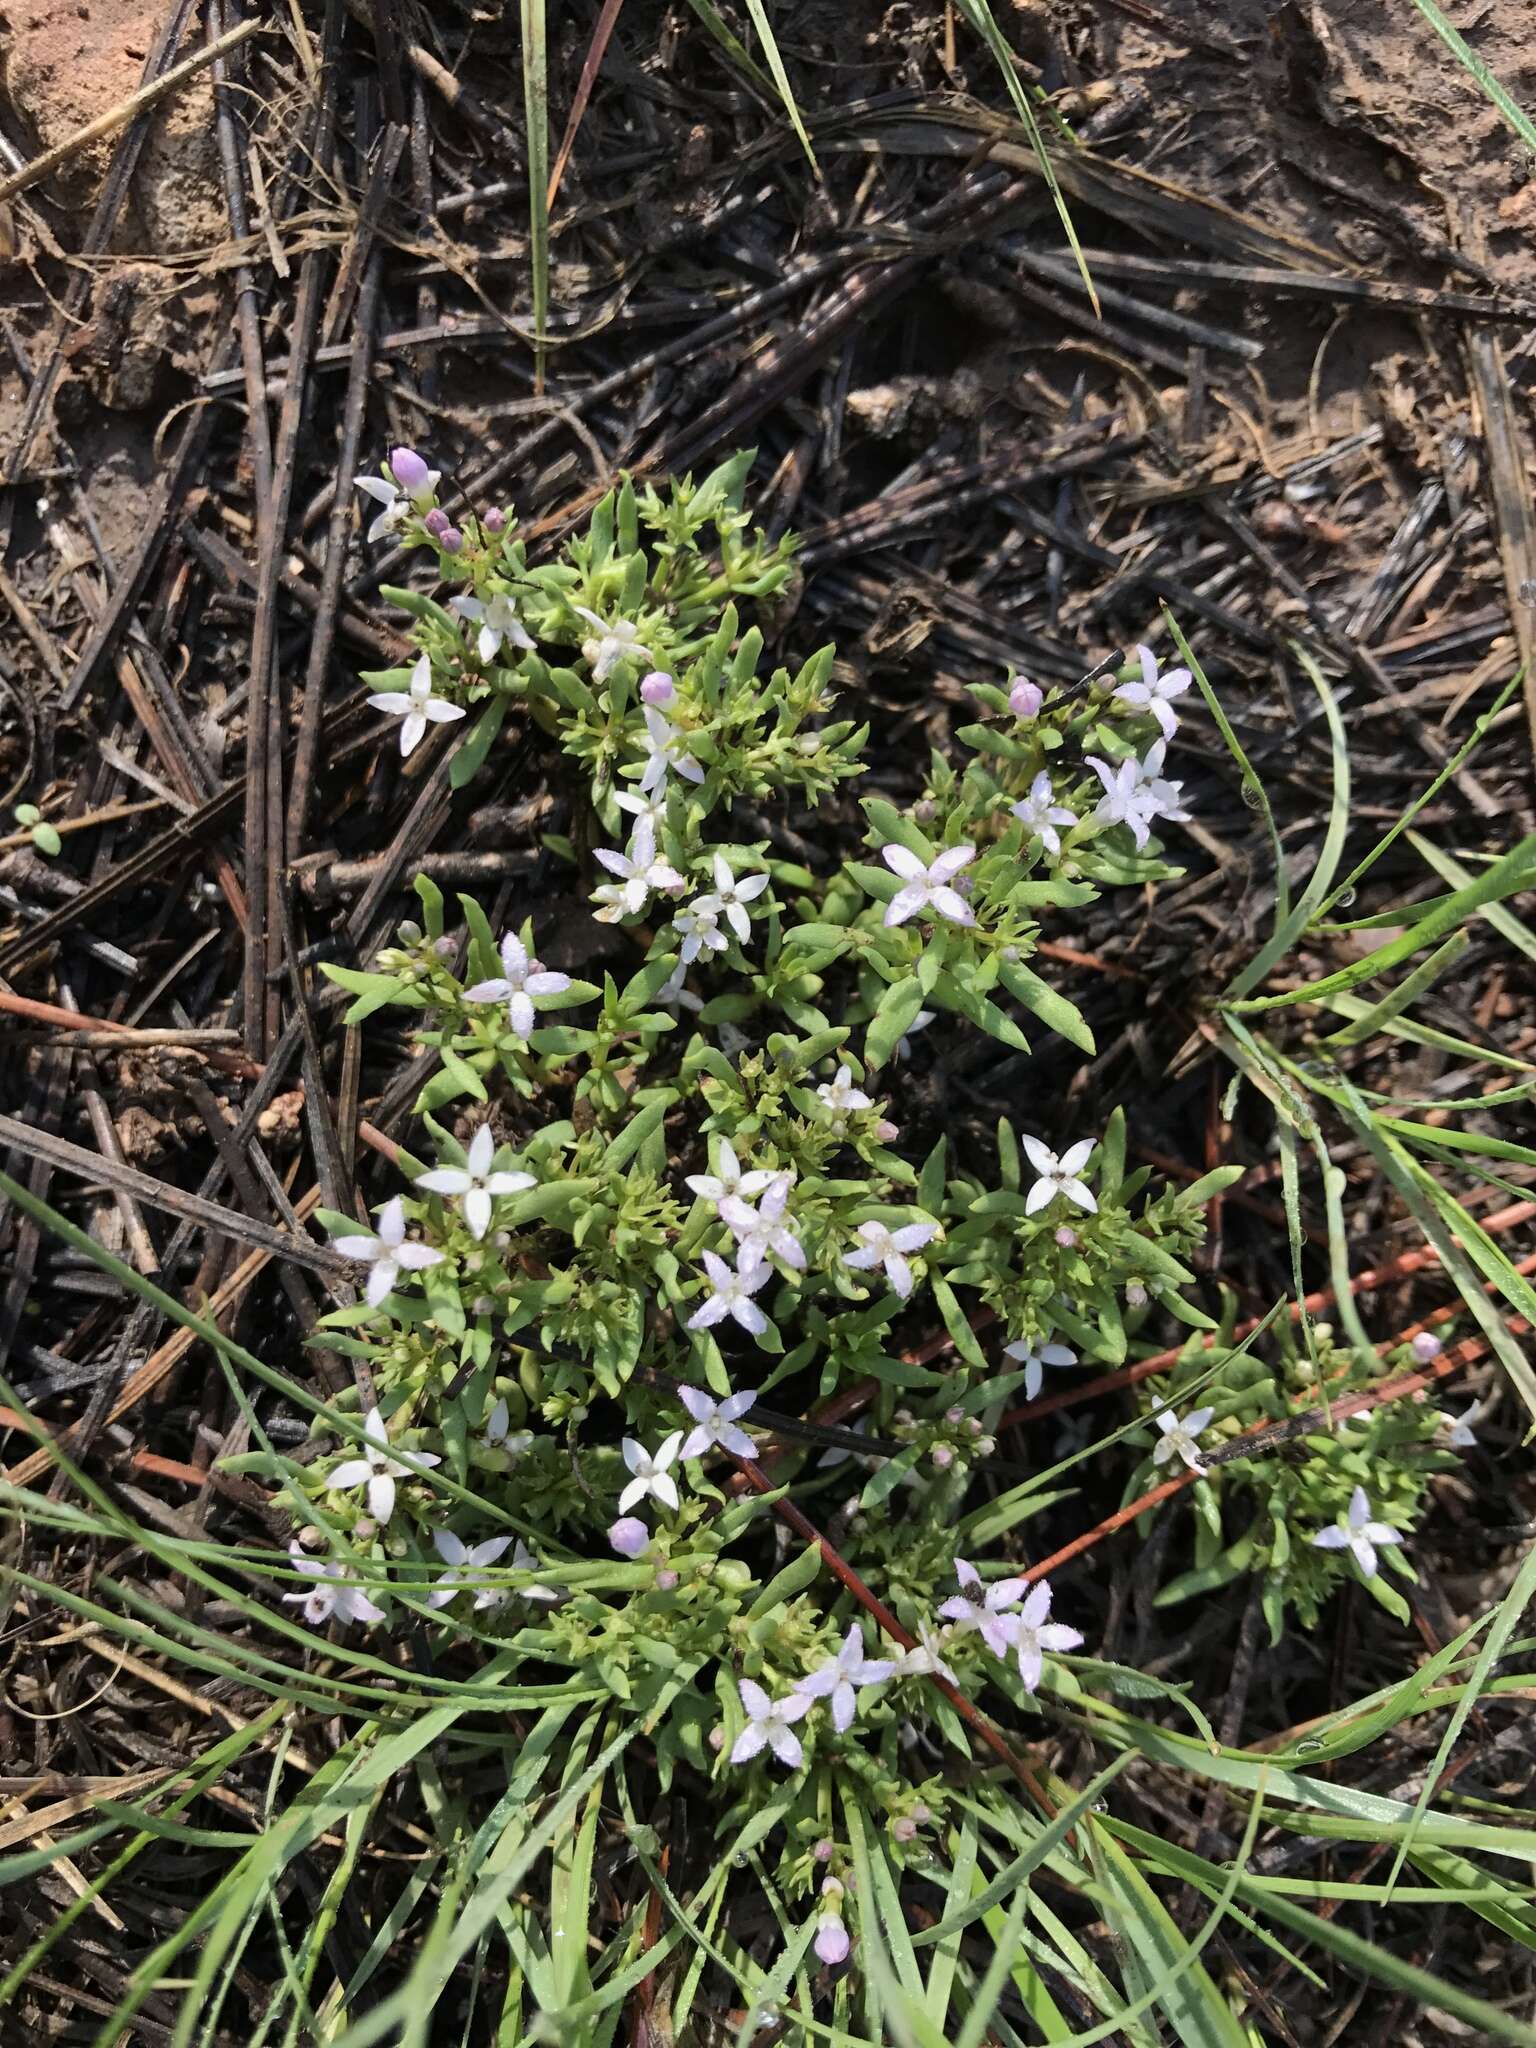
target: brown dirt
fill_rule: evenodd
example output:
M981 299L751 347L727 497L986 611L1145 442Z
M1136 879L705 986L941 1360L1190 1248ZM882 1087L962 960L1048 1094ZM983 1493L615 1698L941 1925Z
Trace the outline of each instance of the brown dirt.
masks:
M144 60L160 27L165 9L154 0L81 0L72 6L13 4L0 13L0 87L17 126L35 149L49 148L128 98L141 83ZM217 167L211 86L202 75L192 80L154 120L135 184L134 211L119 230L118 246L127 253L146 249L162 255L183 255L217 244L228 231ZM83 210L94 202L116 138L109 137L85 150L51 184L49 190Z

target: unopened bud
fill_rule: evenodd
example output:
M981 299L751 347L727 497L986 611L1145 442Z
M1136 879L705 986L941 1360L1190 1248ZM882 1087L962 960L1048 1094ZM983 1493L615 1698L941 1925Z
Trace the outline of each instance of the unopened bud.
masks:
M650 1533L645 1523L637 1517L626 1516L618 1519L609 1527L608 1536L612 1548L621 1555L631 1559L638 1558L649 1547Z
M507 518L506 512L498 508L494 508L484 515L482 522L483 531L491 535L498 535L506 528Z
M941 1443L933 1447L930 1455L932 1464L941 1471L947 1470L953 1465L955 1454L949 1446Z
M669 1592L675 1589L679 1583L679 1573L673 1569L667 1568L658 1570L655 1575L655 1583L658 1590Z
M1038 686L1022 678L1014 682L1009 694L1009 705L1015 716L1023 721L1037 717L1043 704L1043 692Z
M642 680L640 686L640 698L648 705L659 706L669 703L675 695L675 687L671 675L657 671L647 674Z
M451 524L448 515L439 508L434 508L426 514L423 523L427 531L435 538L439 538L442 534L450 529Z
M908 1816L902 1815L892 1821L890 1831L893 1838L899 1842L906 1843L914 1839L917 1833L917 1822Z
M952 1425L960 1425L965 1419L965 1411L960 1406L954 1406L945 1411L945 1421Z
M932 1811L925 1803L920 1802L911 1809L913 1819L920 1824L925 1824L932 1819Z
M821 1838L815 1845L812 1851L813 1859L818 1862L825 1863L830 1861L834 1852L834 1841L830 1838Z
M442 551L451 555L456 555L461 551L463 544L463 534L456 528L449 526L437 535L438 544Z
M1410 1347L1414 1358L1421 1363L1429 1363L1439 1356L1443 1347L1440 1338L1429 1331L1420 1331L1412 1338Z
M402 446L392 450L389 459L389 466L396 483L408 493L414 493L426 486L430 473L428 465L420 455L410 448Z
M378 1532L378 1527L375 1521L368 1517L362 1517L354 1524L353 1531L354 1538L360 1542L370 1542Z
M1068 1226L1060 1226L1054 1233L1054 1242L1063 1249L1075 1248L1079 1241L1076 1231Z
M1126 1285L1125 1296L1127 1304L1135 1309L1146 1305L1148 1299L1147 1288L1140 1281L1132 1281Z
M882 1119L875 1125L875 1136L880 1143L890 1143L895 1141L901 1133L898 1126L886 1119Z
M724 1732L722 1728L718 1726L712 1728L707 1738L707 1742L711 1750L718 1753L723 1748Z

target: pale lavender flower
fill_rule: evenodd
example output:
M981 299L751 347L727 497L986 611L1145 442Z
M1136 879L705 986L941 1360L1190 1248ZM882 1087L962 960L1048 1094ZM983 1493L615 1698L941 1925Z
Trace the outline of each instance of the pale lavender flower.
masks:
M684 1434L679 1430L668 1435L654 1453L648 1453L640 1443L630 1438L622 1439L622 1453L626 1465L634 1476L620 1494L618 1505L623 1513L649 1496L674 1511L679 1507L679 1493L670 1469L677 1461Z
M463 1589L475 1587L474 1612L501 1604L505 1597L504 1589L477 1582L477 1575L498 1561L513 1541L511 1536L494 1537L474 1546L467 1546L460 1537L447 1529L435 1529L433 1533L434 1546L447 1569L439 1574L435 1589L428 1597L428 1605L434 1608L446 1607Z
M552 1604L560 1599L559 1591L537 1583L518 1589L519 1597L540 1604ZM537 1569L540 1562L520 1537L514 1543L512 1562L513 1568L522 1571Z
M708 894L700 897L694 906L697 911L711 910L724 916L739 940L744 942L750 937L751 927L750 916L746 906L768 887L770 878L764 873L737 876L723 855L717 852L713 857L714 889Z
M1188 815L1182 804L1182 783L1163 780L1161 774L1166 742L1158 740L1141 762L1131 756L1114 765L1092 755L1084 757L1101 782L1104 793L1093 815L1097 822L1106 824L1123 823L1128 827L1139 850L1147 845L1150 825L1161 818L1173 821L1187 821Z
M490 1225L495 1198L514 1194L536 1185L536 1177L523 1171L492 1171L496 1148L494 1135L488 1123L480 1126L470 1143L464 1168L444 1167L419 1175L415 1185L441 1196L458 1200L471 1235L477 1240L483 1239Z
M369 1514L380 1527L387 1526L393 1514L396 1501L396 1479L411 1476L412 1468L391 1457L388 1437L379 1409L374 1405L364 1419L364 1455L344 1461L331 1471L325 1481L328 1490L342 1492L366 1485ZM442 1461L437 1454L413 1452L412 1456L418 1466L434 1467Z
M401 719L400 744L402 757L408 757L424 736L429 724L458 721L466 715L463 708L433 694L431 662L428 656L422 653L412 668L407 691L387 691L370 694L366 700L369 706Z
M940 916L961 925L974 924L974 913L952 885L956 876L976 855L976 847L969 845L946 849L926 865L904 845L893 843L881 848L882 859L901 880L903 885L885 908L884 923L888 928L903 923L922 910L930 908Z
M682 1446L681 1456L685 1459L702 1456L715 1445L737 1457L754 1458L756 1448L752 1438L738 1426L740 1418L755 1404L757 1397L755 1390L743 1390L729 1394L720 1400L703 1390L684 1385L679 1387L679 1397L695 1425Z
M901 1061L907 1059L911 1052L911 1040L929 1026L936 1018L937 1012L920 1009L907 1027L905 1035L901 1038L896 1051L896 1060Z
M1206 1469L1200 1459L1198 1439L1213 1419L1214 1409L1210 1407L1197 1409L1181 1419L1173 1409L1158 1403L1153 1412L1153 1419L1162 1434L1153 1451L1153 1463L1161 1466L1177 1456L1190 1471L1201 1475Z
M771 1700L765 1690L753 1680L743 1678L738 1681L741 1704L748 1721L730 1750L729 1762L739 1764L754 1758L767 1746L778 1760L790 1768L798 1767L803 1757L802 1746L790 1727L810 1710L811 1700L802 1694L792 1692L776 1701Z
M545 968L531 957L516 932L507 932L499 944L503 975L480 982L465 990L466 1000L477 1002L507 1002L510 1028L525 1041L535 1028L535 1010L549 998L570 988L570 976Z
M618 878L618 884L600 888L596 893L606 906L595 914L598 921L616 922L621 915L642 913L652 892L682 890L685 879L657 854L655 826L646 818L638 819L628 847L624 853L602 848L594 850L597 861Z
M1038 1177L1026 1197L1026 1214L1031 1215L1046 1207L1059 1193L1090 1214L1098 1209L1096 1199L1080 1177L1094 1149L1095 1140L1085 1140L1075 1143L1060 1156L1034 1137L1023 1137L1021 1141L1025 1152Z
M416 1272L443 1261L443 1252L405 1238L406 1223L402 1198L396 1196L380 1212L377 1233L350 1235L335 1239L333 1249L345 1258L369 1262L370 1270L364 1291L369 1305L377 1308L396 1285L401 1272Z
M581 654L591 668L594 682L602 684L622 661L639 657L653 661L652 651L639 640L639 629L633 621L619 617L609 623L584 606L574 605L573 610L592 627L592 636L582 643Z
M754 1335L761 1334L768 1326L767 1317L751 1298L771 1277L771 1269L765 1264L756 1265L750 1270L741 1270L738 1251L738 1270L733 1271L717 1254L706 1250L702 1255L712 1291L686 1323L689 1330L710 1328L729 1316L743 1329Z
M773 1254L796 1271L805 1269L806 1257L791 1222L785 1215L790 1183L787 1174L777 1173L755 1209L737 1196L728 1196L719 1203L719 1214L737 1241L737 1267L744 1276L754 1271Z
M302 1605L304 1619L312 1626L321 1627L333 1616L342 1623L358 1622L372 1624L382 1621L385 1613L357 1586L341 1583L344 1566L333 1560L321 1560L308 1556L296 1539L289 1544L289 1556L294 1569L313 1582L310 1586L280 1596L284 1603Z
M729 1197L749 1199L771 1186L778 1177L775 1171L764 1169L743 1170L729 1141L721 1140L718 1144L713 1175L689 1175L684 1182L696 1195L716 1205Z
M1013 1635L1021 1681L1028 1692L1034 1693L1040 1681L1045 1652L1066 1652L1081 1646L1083 1638L1080 1632L1068 1626L1047 1621L1053 1597L1048 1580L1041 1579L1029 1592L1016 1618Z
M844 1264L857 1270L870 1270L877 1266L883 1267L886 1278L894 1292L904 1300L911 1294L913 1283L911 1268L905 1254L918 1250L937 1235L938 1225L926 1222L916 1222L893 1229L883 1223L871 1220L858 1225L856 1234L862 1242L857 1250L842 1254Z
M450 600L449 609L469 622L478 623L477 648L481 661L489 663L497 656L504 643L522 650L532 650L535 644L519 619L514 599L509 594L497 592L485 602L463 594Z
M1414 1359L1421 1364L1429 1363L1439 1356L1443 1347L1441 1339L1431 1331L1424 1330L1415 1334L1411 1341L1410 1348Z
M424 459L414 450L404 445L392 450L389 459L389 468L400 488L415 495L424 495L433 491L440 473L431 471Z
M1160 674L1157 658L1149 647L1139 643L1135 650L1140 660L1141 680L1119 684L1114 693L1116 701L1150 714L1157 722L1165 740L1172 738L1177 726L1177 716L1171 708L1171 701L1186 692L1192 680L1189 669L1178 668Z
M859 1623L852 1623L837 1653L795 1684L795 1691L808 1700L823 1698L829 1699L833 1725L840 1732L846 1732L855 1717L857 1688L888 1682L895 1675L896 1665L892 1660L869 1659Z
M1049 772L1042 770L1033 779L1028 796L1010 806L1012 815L1054 855L1059 855L1062 848L1057 826L1074 827L1078 821L1077 814L1068 807L1053 803L1054 792Z
M1025 1372L1023 1390L1026 1401L1032 1401L1039 1395L1043 1382L1044 1366L1065 1367L1077 1364L1077 1354L1067 1346L1051 1342L1043 1343L1037 1349L1021 1340L1004 1347L1003 1355L1023 1365Z
M1481 1418L1482 1404L1474 1401L1458 1416L1442 1411L1439 1416L1440 1440L1447 1449L1464 1449L1475 1447L1479 1441L1474 1426Z
M1332 1550L1349 1548L1364 1578L1373 1578L1378 1571L1377 1548L1399 1546L1403 1540L1400 1532L1388 1525L1372 1520L1370 1505L1363 1488L1356 1486L1352 1494L1346 1524L1328 1527L1314 1535L1312 1542L1315 1547Z
M963 1629L980 1633L988 1649L999 1658L1004 1657L1013 1641L1018 1617L1007 1611L1017 1606L1026 1588L1026 1581L1018 1576L995 1581L983 1591L980 1575L972 1564L957 1557L956 1572L962 1591L944 1602L938 1609L939 1615L954 1622Z

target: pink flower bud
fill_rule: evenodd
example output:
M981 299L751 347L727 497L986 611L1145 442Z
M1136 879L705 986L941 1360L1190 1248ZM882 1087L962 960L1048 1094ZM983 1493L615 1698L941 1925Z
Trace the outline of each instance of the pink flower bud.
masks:
M507 518L505 511L499 508L494 508L485 514L482 523L483 530L490 535L498 535L506 528Z
M1061 1226L1054 1232L1054 1242L1063 1249L1075 1248L1079 1240L1076 1232L1068 1226Z
M1015 716L1021 720L1032 719L1038 716L1043 703L1043 692L1038 686L1022 678L1014 683L1009 693L1009 705Z
M397 484L406 492L415 492L426 486L430 473L427 463L413 450L404 446L392 449L389 459L389 467Z
M841 1918L833 1914L826 1914L820 1919L814 1945L817 1956L823 1963L834 1965L845 1961L852 1945Z
M895 1841L906 1843L914 1839L918 1831L916 1821L908 1816L904 1815L892 1820L890 1832Z
M679 1574L674 1569L658 1569L655 1576L655 1583L658 1590L668 1592L675 1589L679 1583Z
M1128 1283L1125 1292L1126 1304L1136 1309L1145 1306L1148 1299L1148 1295L1146 1287L1138 1281Z
M950 1446L941 1443L933 1447L930 1454L932 1464L941 1471L948 1469L954 1463L954 1453Z
M354 1538L360 1542L370 1542L378 1532L377 1524L370 1517L362 1517L354 1524L353 1531Z
M708 1745L716 1754L722 1749L724 1740L724 1730L717 1726L712 1728L707 1739Z
M920 1824L925 1824L932 1819L932 1810L925 1804L920 1802L911 1809L913 1819Z
M450 529L451 524L447 514L439 508L435 507L425 515L423 523L426 529L436 539Z
M1439 1356L1443 1348L1441 1340L1430 1331L1421 1331L1412 1338L1410 1347L1414 1358L1421 1363L1429 1363Z
M875 1136L879 1142L887 1144L895 1141L901 1133L898 1126L886 1119L882 1119L875 1125Z
M965 1412L961 1407L955 1406L946 1410L944 1420L951 1425L960 1425L965 1419Z
M464 545L462 532L450 525L437 534L438 545L446 554L458 554Z
M815 1845L812 1852L814 1860L821 1863L829 1862L833 1854L835 1845L831 1838L821 1838Z
M640 695L643 702L649 705L660 706L669 703L675 695L675 687L671 675L657 671L646 674L640 685Z
M645 1523L637 1517L626 1516L618 1519L609 1527L608 1538L613 1549L621 1555L631 1559L640 1557L650 1545L650 1533Z
M823 1881L821 1887L822 1896L831 1899L841 1899L844 1894L844 1885L836 1876L828 1875Z

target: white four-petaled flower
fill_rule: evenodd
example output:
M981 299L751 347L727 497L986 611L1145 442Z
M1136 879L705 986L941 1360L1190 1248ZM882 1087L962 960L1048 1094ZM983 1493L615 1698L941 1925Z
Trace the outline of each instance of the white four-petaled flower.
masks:
M790 1183L789 1176L776 1173L756 1208L736 1196L728 1196L719 1203L719 1214L737 1241L737 1264L741 1275L751 1274L773 1254L795 1270L804 1270L807 1260L791 1222L785 1215Z
M704 1390L684 1385L678 1389L680 1399L695 1424L682 1446L681 1456L686 1459L703 1456L712 1447L717 1446L738 1457L755 1457L756 1448L751 1437L738 1426L740 1418L755 1404L757 1396L754 1390L741 1390L719 1399Z
M1206 1470L1200 1458L1198 1440L1213 1418L1214 1408L1207 1407L1194 1410L1181 1419L1173 1409L1160 1404L1154 1408L1153 1419L1162 1434L1153 1451L1153 1464L1162 1465L1177 1456L1189 1470L1199 1474Z
M756 1757L766 1745L776 1758L791 1769L802 1762L803 1750L790 1725L804 1717L811 1705L810 1698L794 1691L775 1701L754 1681L743 1678L738 1681L741 1704L747 1719L730 1752L729 1761L736 1765Z
M1042 1675L1044 1653L1070 1651L1083 1643L1082 1634L1069 1626L1048 1622L1052 1596L1048 1580L1042 1579L1031 1589L1014 1621L1012 1632L1020 1677L1027 1692L1034 1693Z
M522 650L532 650L535 644L519 619L514 599L509 594L497 592L485 602L463 594L450 600L449 609L471 623L478 623L477 648L481 661L490 663L505 643Z
M464 1168L448 1167L434 1169L419 1176L416 1185L441 1196L458 1199L470 1233L477 1240L483 1239L491 1222L494 1198L514 1194L536 1185L536 1176L520 1171L492 1171L496 1141L488 1123L480 1126L470 1143Z
M893 1675L899 1677L917 1675L937 1676L952 1685L959 1685L955 1673L943 1658L941 1640L925 1625L920 1624L916 1630L918 1641L896 1661Z
M915 1222L892 1229L884 1223L872 1220L859 1224L856 1234L862 1242L857 1250L843 1254L843 1263L852 1268L865 1271L881 1265L892 1289L903 1300L912 1292L913 1276L905 1254L918 1250L936 1236L938 1225L926 1222Z
M751 934L750 914L745 906L767 889L770 877L765 873L737 875L723 855L715 852L712 862L714 887L711 892L697 899L694 909L701 912L707 909L718 915L723 914L740 941L745 942Z
M702 1255L712 1291L686 1323L689 1329L709 1328L730 1316L750 1334L758 1335L768 1327L767 1317L751 1298L771 1278L771 1269L765 1264L756 1265L749 1271L741 1270L738 1256L738 1269L733 1271L718 1254L705 1250Z
M410 451L396 451L396 455L410 458L400 466L405 470L404 482L394 475L356 476L353 484L382 507L367 532L368 541L373 542L403 528L413 516L418 516L432 506L441 472L429 469Z
M815 1093L839 1121L852 1112L872 1107L872 1099L857 1086L852 1068L845 1063L840 1065L832 1081L818 1085Z
M1053 802L1053 789L1049 772L1042 770L1034 778L1027 796L1011 806L1012 815L1024 826L1026 832L1038 837L1050 853L1059 855L1062 848L1057 826L1073 827L1078 823L1077 815L1068 807Z
M958 1624L962 1629L979 1632L991 1652L1000 1658L1004 1656L1014 1639L1017 1617L1007 1611L1016 1607L1026 1588L1025 1580L1015 1577L998 1580L982 1591L982 1581L975 1567L964 1559L956 1558L956 1572L962 1591L944 1602L938 1609L940 1615Z
M1160 818L1172 821L1186 821L1189 813L1183 808L1182 783L1164 780L1161 775L1166 743L1160 739L1141 762L1131 756L1115 765L1092 755L1084 757L1103 785L1104 794L1094 812L1095 821L1107 824L1122 823L1129 827L1138 850L1147 844L1150 826Z
M716 1205L729 1197L749 1199L771 1186L778 1176L775 1171L764 1169L743 1170L733 1146L723 1139L718 1145L714 1175L689 1175L684 1182L696 1195Z
M334 1241L334 1248L341 1256L371 1264L364 1294L370 1306L378 1307L395 1285L401 1272L416 1272L443 1261L444 1253L405 1237L406 1224L402 1198L396 1196L379 1213L377 1234L346 1235Z
M453 722L466 716L463 708L433 694L431 662L428 656L422 653L411 670L409 686L406 691L388 691L371 694L367 699L369 706L401 719L400 744L402 757L408 757L424 736L429 723Z
M583 606L575 605L572 609L593 628L592 636L582 643L581 653L591 668L594 682L602 685L620 662L633 658L655 659L650 650L639 640L639 629L633 621L621 617L607 623L596 613Z
M1080 1177L1094 1149L1094 1140L1080 1140L1060 1155L1035 1138L1023 1137L1021 1141L1025 1152L1038 1177L1026 1197L1026 1214L1035 1214L1059 1194L1091 1214L1097 1209L1096 1199Z
M534 1434L530 1431L509 1432L510 1412L507 1400L500 1397L493 1406L485 1422L482 1440L488 1448L503 1450L510 1456L515 1458L524 1454L532 1445Z
M952 885L957 875L975 857L976 847L969 845L945 849L927 865L904 845L892 843L881 848L882 857L903 885L886 906L883 922L888 928L902 923L928 907L944 918L963 926L975 923L973 911Z
M390 1456L389 1440L379 1409L374 1405L365 1416L363 1455L345 1461L330 1472L325 1483L330 1491L348 1491L366 1484L368 1509L374 1521L381 1527L387 1525L393 1514L396 1498L396 1479L410 1476L412 1468ZM415 1464L426 1467L434 1467L442 1461L437 1454L412 1452Z
M622 1452L625 1464L634 1476L620 1494L618 1506L623 1513L649 1496L675 1511L679 1505L678 1488L670 1470L677 1460L683 1439L683 1432L679 1430L668 1435L653 1453L648 1453L638 1441L628 1438L622 1439Z
M511 1029L526 1041L535 1026L535 1011L542 1003L570 988L570 977L560 972L543 968L539 962L531 958L519 935L509 930L501 940L499 950L503 975L476 983L465 991L466 1000L477 1002L506 1002Z
M697 784L704 780L704 770L688 751L688 734L651 704L644 708L646 759L638 786L642 793L663 790L668 772L676 773L687 781Z
M494 1537L474 1546L467 1546L460 1537L447 1529L437 1529L433 1531L433 1544L447 1569L439 1574L435 1589L428 1595L428 1605L436 1609L448 1605L460 1591L472 1585L475 1591L473 1608L478 1611L501 1604L505 1596L504 1590L479 1580L478 1575L499 1560L514 1539L510 1536Z
M332 1616L344 1623L355 1621L370 1624L384 1620L384 1613L358 1586L340 1583L345 1566L333 1560L321 1560L308 1556L295 1538L289 1544L289 1555L293 1568L314 1584L280 1596L284 1604L302 1604L305 1620L313 1626L323 1626Z
M619 879L617 885L603 885L595 893L606 906L595 914L598 921L616 922L620 915L643 912L652 891L680 891L685 885L684 878L657 854L655 826L647 817L638 820L625 853L605 848L594 849L597 861Z
M1377 1548L1399 1546L1403 1540L1400 1532L1388 1525L1372 1520L1369 1500L1362 1487L1356 1486L1352 1494L1345 1525L1336 1524L1315 1534L1312 1540L1313 1546L1325 1549L1349 1549L1364 1576L1369 1579L1377 1575Z
M860 1626L856 1622L851 1625L837 1653L808 1675L796 1682L795 1691L807 1699L827 1698L830 1702L833 1725L840 1732L846 1732L853 1720L856 1706L856 1688L887 1682L896 1672L894 1661L868 1658Z
M1120 684L1113 694L1117 701L1138 710L1149 712L1155 719L1165 740L1172 738L1177 726L1177 716L1171 708L1171 700L1181 695L1189 688L1192 679L1189 669L1177 668L1160 674L1157 657L1147 645L1138 644L1135 651L1140 660L1141 680Z
M1054 1367L1072 1366L1077 1363L1077 1354L1067 1346L1051 1342L1042 1343L1037 1348L1021 1340L1004 1347L1003 1355L1023 1365L1025 1372L1023 1391L1026 1401L1032 1401L1039 1395L1043 1382L1043 1368L1048 1365Z
M700 898L687 908L674 914L673 923L682 940L679 950L680 966L686 967L704 951L718 953L726 950L729 943L726 933L720 929L718 910L709 898Z

